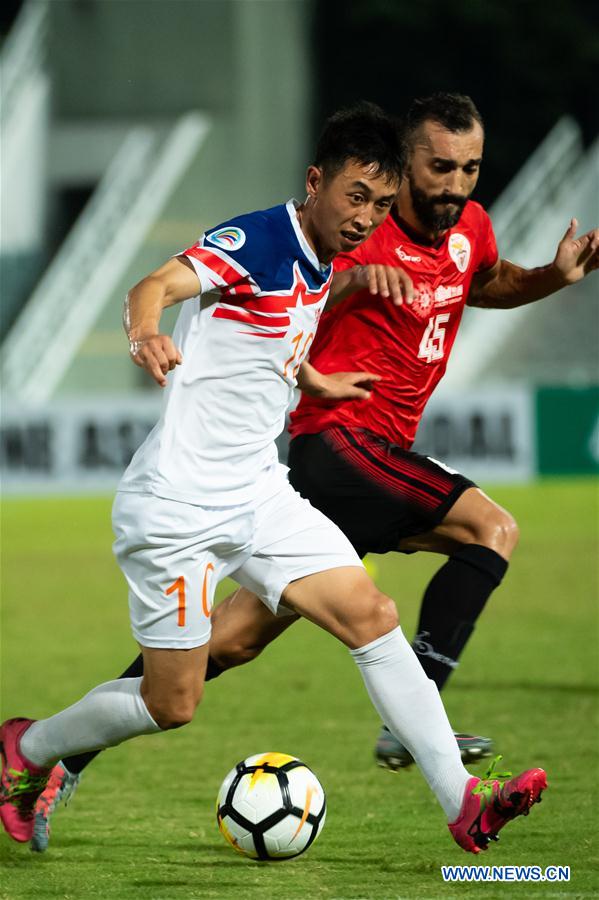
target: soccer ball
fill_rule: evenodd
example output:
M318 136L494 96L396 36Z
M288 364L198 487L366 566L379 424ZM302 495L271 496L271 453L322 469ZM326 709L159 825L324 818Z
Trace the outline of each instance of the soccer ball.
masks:
M314 841L322 830L326 814L326 799L324 790L314 773L299 759L283 753L269 752L249 757L236 765L224 779L217 797L217 820L220 831L236 851L253 859L266 860L280 860L292 858L304 852Z

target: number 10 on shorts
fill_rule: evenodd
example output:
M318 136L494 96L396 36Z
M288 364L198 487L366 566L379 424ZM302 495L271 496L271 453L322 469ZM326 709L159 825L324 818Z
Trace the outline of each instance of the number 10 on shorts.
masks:
M180 576L165 590L168 597L176 591L178 596L177 625L180 627L184 627L186 623L186 617L187 603L185 578ZM203 577L201 602L204 615L208 618L211 614L211 605L208 599L208 580L210 572L214 571L214 566L211 562L206 564Z

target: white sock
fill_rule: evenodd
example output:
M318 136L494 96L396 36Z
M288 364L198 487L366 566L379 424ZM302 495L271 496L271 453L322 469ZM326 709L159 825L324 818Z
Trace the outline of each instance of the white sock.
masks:
M471 776L463 766L456 740L448 720L436 685L428 678L399 626L391 632L360 648L350 651L360 670L370 697L381 718L392 732L410 752L451 822L457 818L462 802L466 783Z
M35 765L48 766L65 757L88 751L115 746L128 739L140 735L162 731L149 713L140 693L142 677L115 680L98 686L73 705L49 718L34 722L25 732L20 742L20 750Z

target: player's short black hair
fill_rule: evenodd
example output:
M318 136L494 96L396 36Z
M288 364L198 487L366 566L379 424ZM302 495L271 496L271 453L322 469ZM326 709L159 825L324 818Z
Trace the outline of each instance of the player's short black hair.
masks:
M409 146L414 133L424 121L434 120L450 131L456 133L470 131L476 121L484 128L482 116L469 96L455 93L437 92L430 96L413 100L404 118L404 138Z
M339 110L327 119L318 141L313 164L321 169L327 178L338 173L348 161L354 160L365 165L374 165L376 173L386 177L388 181L401 180L404 166L404 150L399 121L372 102L362 101L356 104Z

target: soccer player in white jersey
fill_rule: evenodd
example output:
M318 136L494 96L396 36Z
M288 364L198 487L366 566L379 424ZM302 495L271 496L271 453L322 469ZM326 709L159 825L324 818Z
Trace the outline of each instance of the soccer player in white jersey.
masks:
M0 791L0 817L6 830L17 841L31 840L35 805L57 760L79 752L113 746L133 737L188 724L201 698L208 655L211 605L216 583L228 574L254 593L277 615L293 610L333 634L349 648L380 717L409 749L444 810L454 839L465 849L478 854L509 820L529 810L547 784L542 769L531 769L505 783L471 777L463 765L436 686L428 679L399 626L394 602L376 589L344 534L291 488L274 448L302 361L306 357L328 294L334 255L357 248L387 215L401 182L401 146L394 123L378 108L365 103L331 117L326 126L306 178L307 200L239 217L207 231L197 243L142 280L130 293L125 319L132 358L166 388L160 420L133 459L120 484L113 510L116 556L128 583L132 630L142 649L144 675L101 684L72 706L45 720L9 719L0 728L3 767ZM159 331L162 309L185 300L172 339ZM345 380L330 379L329 396L351 396L357 389L350 376Z

